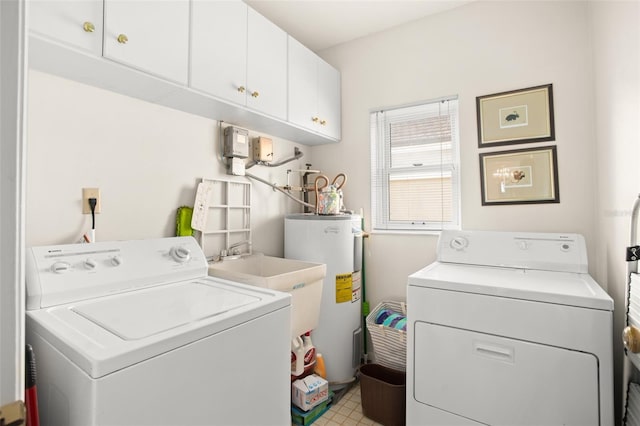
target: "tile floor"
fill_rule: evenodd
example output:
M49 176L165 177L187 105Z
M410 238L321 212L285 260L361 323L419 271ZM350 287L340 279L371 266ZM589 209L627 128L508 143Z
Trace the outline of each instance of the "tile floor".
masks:
M312 426L382 426L368 418L363 416L361 404L360 385L356 382L349 390L338 402L333 404L330 409L312 424Z

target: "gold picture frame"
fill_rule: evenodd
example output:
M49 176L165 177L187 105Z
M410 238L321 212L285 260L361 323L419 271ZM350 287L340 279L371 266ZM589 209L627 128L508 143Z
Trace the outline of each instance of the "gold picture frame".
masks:
M552 84L476 97L476 103L478 134L478 148L483 147L523 143L550 141L555 140L553 100Z
M556 150L556 146L485 153L480 154L480 162L482 201L482 206L489 205L529 204L538 203L560 203L559 193Z

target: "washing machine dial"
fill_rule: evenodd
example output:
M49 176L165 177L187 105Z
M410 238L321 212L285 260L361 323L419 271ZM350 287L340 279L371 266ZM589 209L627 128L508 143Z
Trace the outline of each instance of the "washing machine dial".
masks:
M120 255L116 255L111 258L111 264L116 267L121 265L123 262L123 260L121 256Z
M469 243L466 237L458 236L451 240L450 245L450 247L454 249L454 250L461 251L465 249L468 245Z
M71 268L71 267L70 263L63 261L58 261L53 264L51 268L52 272L59 274L62 274L68 272Z
M171 256L176 262L183 263L189 260L190 258L190 250L184 247L178 246L179 247L174 247L170 250L170 254Z
M94 270L97 266L97 261L91 258L87 258L84 262L84 265L85 269L90 270Z

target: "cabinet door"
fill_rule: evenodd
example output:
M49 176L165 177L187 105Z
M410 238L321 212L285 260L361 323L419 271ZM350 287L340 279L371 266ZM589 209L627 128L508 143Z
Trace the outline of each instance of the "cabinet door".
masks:
M29 2L28 13L28 29L33 33L42 35L87 51L99 57L102 53L103 7L103 0L80 0L72 1L50 0L34 0Z
M247 29L247 6L244 2L236 1L200 0L192 2L191 27L191 66L190 87L207 93L242 105L246 105Z
M326 135L339 140L341 136L341 86L340 72L320 58L318 58L318 115L320 119L321 132Z
M284 31L252 9L248 7L248 31L247 72L247 106L253 109L278 118L286 119L287 105L287 35Z
M104 0L104 57L182 84L187 84L188 68L189 0L154 1L136 0L134 1Z
M288 120L293 123L315 131L319 131L318 102L318 62L317 55L309 49L293 38L289 36L288 41L288 50L289 54L288 61L289 66L288 70L289 74L288 101L289 108L288 113Z

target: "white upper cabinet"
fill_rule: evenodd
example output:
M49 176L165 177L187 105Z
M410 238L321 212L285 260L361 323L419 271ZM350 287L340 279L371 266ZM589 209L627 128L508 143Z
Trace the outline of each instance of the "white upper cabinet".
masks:
M287 116L287 33L265 18L253 9L248 8L247 73L247 106L251 108L285 120Z
M190 87L242 105L246 105L247 39L247 5L240 1L224 1L198 0L192 2L191 27L191 66Z
M335 139L340 139L341 126L340 95L340 73L334 68L319 57L313 52L293 38L289 36L289 88L288 93L289 111L288 120L312 131L317 132Z
M277 26L240 0L28 0L27 26L31 37L29 47L29 67L87 84L209 118L227 122L308 145L334 143L340 140L340 73Z
M189 28L189 0L152 1L144 0L104 0L104 57L155 75L186 85L188 76Z
M316 54L293 38L289 36L289 43L288 47L289 55L288 59L289 67L289 87L288 91L289 107L289 113L288 117L289 121L298 125L318 131L319 129L318 105L317 100L317 83L318 75L317 58Z
M320 119L321 133L338 140L341 139L341 75L339 71L319 57L318 58L318 114Z
M197 0L192 2L191 41L191 73L190 86L215 96L281 119L286 119L287 61L287 34L282 30L241 1Z
M28 6L28 28L32 33L42 35L54 40L68 44L98 56L102 55L103 11L103 0L79 0L73 1L51 0L31 0Z

